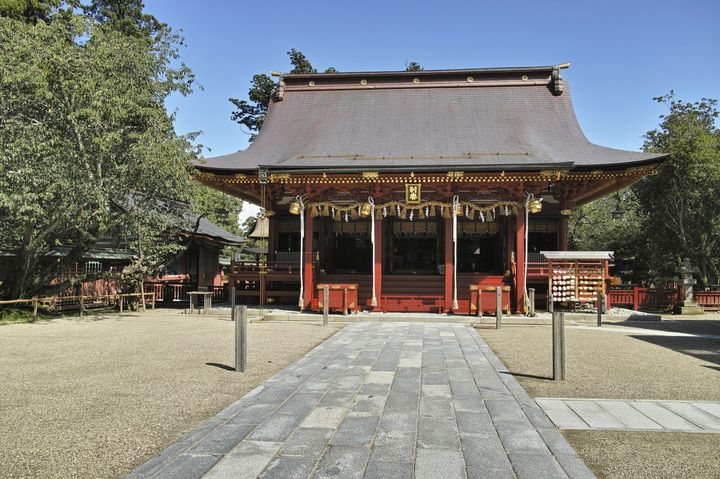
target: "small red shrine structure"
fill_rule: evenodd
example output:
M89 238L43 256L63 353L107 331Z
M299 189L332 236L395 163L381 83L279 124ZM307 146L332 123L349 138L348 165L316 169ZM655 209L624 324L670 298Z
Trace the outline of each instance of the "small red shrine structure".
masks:
M281 75L260 134L247 150L206 160L197 166L201 182L262 206L268 224L268 262L232 265L230 275L242 297L299 304L302 309L318 308L317 284L357 284L360 308L387 311L468 312L471 288L509 287L513 309L523 311L527 287L535 287L539 298L543 298L548 284L547 264L540 250L567 250L567 218L573 208L628 185L653 171L667 155L617 150L589 143L578 125L567 86L560 73L567 65L557 66L397 72L369 72Z

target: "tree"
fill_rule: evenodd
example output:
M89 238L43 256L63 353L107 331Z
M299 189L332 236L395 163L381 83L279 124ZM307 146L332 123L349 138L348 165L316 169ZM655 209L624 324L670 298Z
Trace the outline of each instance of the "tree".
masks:
M193 185L193 211L197 214L208 219L208 220L234 234L242 234L243 230L239 223L239 216L243 207L243 201L237 198L204 185L196 180Z
M654 99L668 106L669 113L662 116L660 126L645 135L644 151L667 152L671 156L658 170L657 174L645 178L632 187L646 216L644 228L655 250L655 267L659 275L676 276L674 269L686 256L701 270L701 283L718 282L720 278L720 132L716 124L718 116L717 100L709 99L693 102L677 100L672 91L668 94Z
M412 61L406 64L406 71L423 71L424 69L419 63Z
M654 99L668 106L669 112L661 117L660 125L645 135L644 151L669 153L671 157L658 168L657 173L644 178L630 188L621 191L621 204L626 214L621 221L611 220L611 212L615 207L615 197L603 198L577 209L570 220L570 241L573 248L597 250L611 249L616 252L617 271L622 275L631 271L634 281L644 280L660 284L677 278L676 268L686 256L701 270L700 284L720 283L720 132L716 124L719 113L716 100L704 99L698 102L684 102L676 99L672 93Z
M277 83L269 76L265 74L257 74L253 76L248 95L249 101L232 98L228 99L237 109L231 113L231 119L246 128L250 137L248 141L252 142L256 137L262 127L268 107L270 103L273 91L277 87ZM294 48L287 52L292 66L290 73L318 73L303 53ZM330 66L325 73L334 73L338 71Z
M132 269L142 275L160 268L164 259L179 249L178 230L186 225L192 167L190 162L198 154L189 137L177 136L163 102L173 92L188 94L194 78L186 65L174 66L181 39L166 26L160 26L152 38L129 34L77 13L67 13L36 23L0 17L0 44L4 45L0 61L0 240L0 249L13 252L6 281L0 287L1 297L22 297L47 291L51 280L79 259L98 239L109 238L119 242L127 241L136 258ZM58 263L43 261L45 253L60 245L71 246L70 254Z

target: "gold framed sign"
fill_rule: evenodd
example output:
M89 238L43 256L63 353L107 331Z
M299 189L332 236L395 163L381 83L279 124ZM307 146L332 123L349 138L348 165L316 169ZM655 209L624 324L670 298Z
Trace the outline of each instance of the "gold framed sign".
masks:
M406 204L411 205L416 205L420 203L421 199L421 184L417 183L406 183Z

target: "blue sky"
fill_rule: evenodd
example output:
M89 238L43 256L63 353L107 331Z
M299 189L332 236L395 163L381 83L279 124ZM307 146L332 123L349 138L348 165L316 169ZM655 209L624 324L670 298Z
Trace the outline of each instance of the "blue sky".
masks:
M651 99L674 89L680 99L720 98L720 0L530 1L431 1L310 1L146 0L146 10L184 34L188 46L182 50L183 60L193 69L202 88L189 97L172 97L167 106L178 111L176 125L178 132L203 131L198 141L212 150L204 152L207 157L233 152L247 147L247 135L229 118L232 110L228 97L246 98L250 80L254 73L290 70L286 53L291 47L303 51L319 71L331 65L341 71L386 70L404 69L406 61L417 61L426 69L504 66L546 65L571 62L571 68L562 74L570 82L577 116L590 141L612 147L634 150L641 148L643 134L657 125L659 116L666 110Z

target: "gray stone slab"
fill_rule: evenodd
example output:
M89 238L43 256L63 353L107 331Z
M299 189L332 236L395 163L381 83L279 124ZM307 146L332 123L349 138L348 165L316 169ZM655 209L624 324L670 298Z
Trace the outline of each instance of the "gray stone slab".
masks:
M454 407L456 411L479 411L488 412L481 397L479 392L472 394L453 394L452 398Z
M461 434L461 441L465 461L468 466L472 465L481 467L490 470L504 470L509 471L512 475L512 467L501 442L498 436L494 432L490 434L481 435L475 434Z
M191 479L201 477L216 464L221 457L219 454L205 454L199 455L183 454L169 464L155 475L154 478L165 479Z
M576 413L592 428L605 429L623 429L623 424L593 401L589 400L566 400L565 403Z
M496 423L497 433L507 451L518 451L527 452L532 451L540 453L549 452L545 443L535 428L527 421L503 421L505 422Z
M277 411L277 414L303 416L307 415L316 405L319 400L323 395L319 393L305 393L297 392L290 397Z
M685 419L700 427L702 429L708 431L720 431L720 419L694 406L693 404L685 402L661 402L662 406L679 415Z
M465 466L462 453L458 451L427 449L418 449L415 465L415 479L436 479L440 478L447 479L465 479Z
M558 428L565 429L586 429L590 426L573 410L563 401L558 399L536 399L538 404Z
M316 408L305 418L301 424L301 427L312 428L325 428L336 429L342 421L348 410L346 408L336 407L321 406Z
M400 463L374 462L371 455L371 460L368 462L363 479L411 479L413 476L413 463Z
M223 454L229 451L233 448L249 434L256 426L249 424L225 424L215 429L187 452L193 454Z
M603 409L607 411L612 415L626 427L630 429L651 430L662 430L662 426L652 420L626 402L622 401L600 400L594 401Z
M211 469L206 474L202 479L255 479L269 463L281 447L281 443L252 441L245 440L240 443Z
M510 451L508 454L517 478L520 479L526 479L548 478L559 479L568 477L566 473L550 453L541 453L518 451Z
M331 441L331 444L338 446L346 446L363 447L371 444L374 437L378 422L380 416L362 416L360 417L346 417L340 426L336 434Z
M312 471L317 461L316 459L299 458L291 457L281 457L271 462L259 477L259 479L306 479Z
M414 457L416 444L415 435L414 431L411 433L377 431L372 447L370 457L371 461L381 462L402 463L412 462Z
M420 407L419 412L421 417L422 416L437 418L453 418L454 416L452 399L448 398L426 396L422 395L420 399Z
M441 419L421 417L419 421L417 447L428 449L441 449L460 450L460 440L457 425L454 419Z
M274 414L254 430L249 437L249 440L277 442L284 441L301 422L304 416L278 414Z
M367 460L369 453L369 449L349 446L332 446L321 460L316 469L313 478L322 479L334 479L341 478L353 479L355 478L360 479L363 477Z
M326 428L304 428L302 427L295 430L285 443L280 455L307 457L318 457L322 455L326 446L327 446L335 431L334 429Z
M720 403L698 402L691 403L696 407L720 419Z
M259 425L275 411L280 406L277 404L268 404L252 404L228 421L230 424L250 424Z
M485 400L484 403L492 419L495 423L503 421L522 421L527 419L520 405L515 400L500 400L494 399L492 400Z
M496 428L488 413L484 411L456 411L456 415L458 428L461 433L478 434L495 434Z
M661 425L666 429L681 431L698 431L702 430L698 426L676 414L668 409L652 401L632 401L631 404L634 408L641 412L655 422Z
M360 395L359 393L356 397L351 407L350 412L353 413L358 413L362 412L367 413L371 413L379 415L383 410L386 399L386 396L368 395Z

